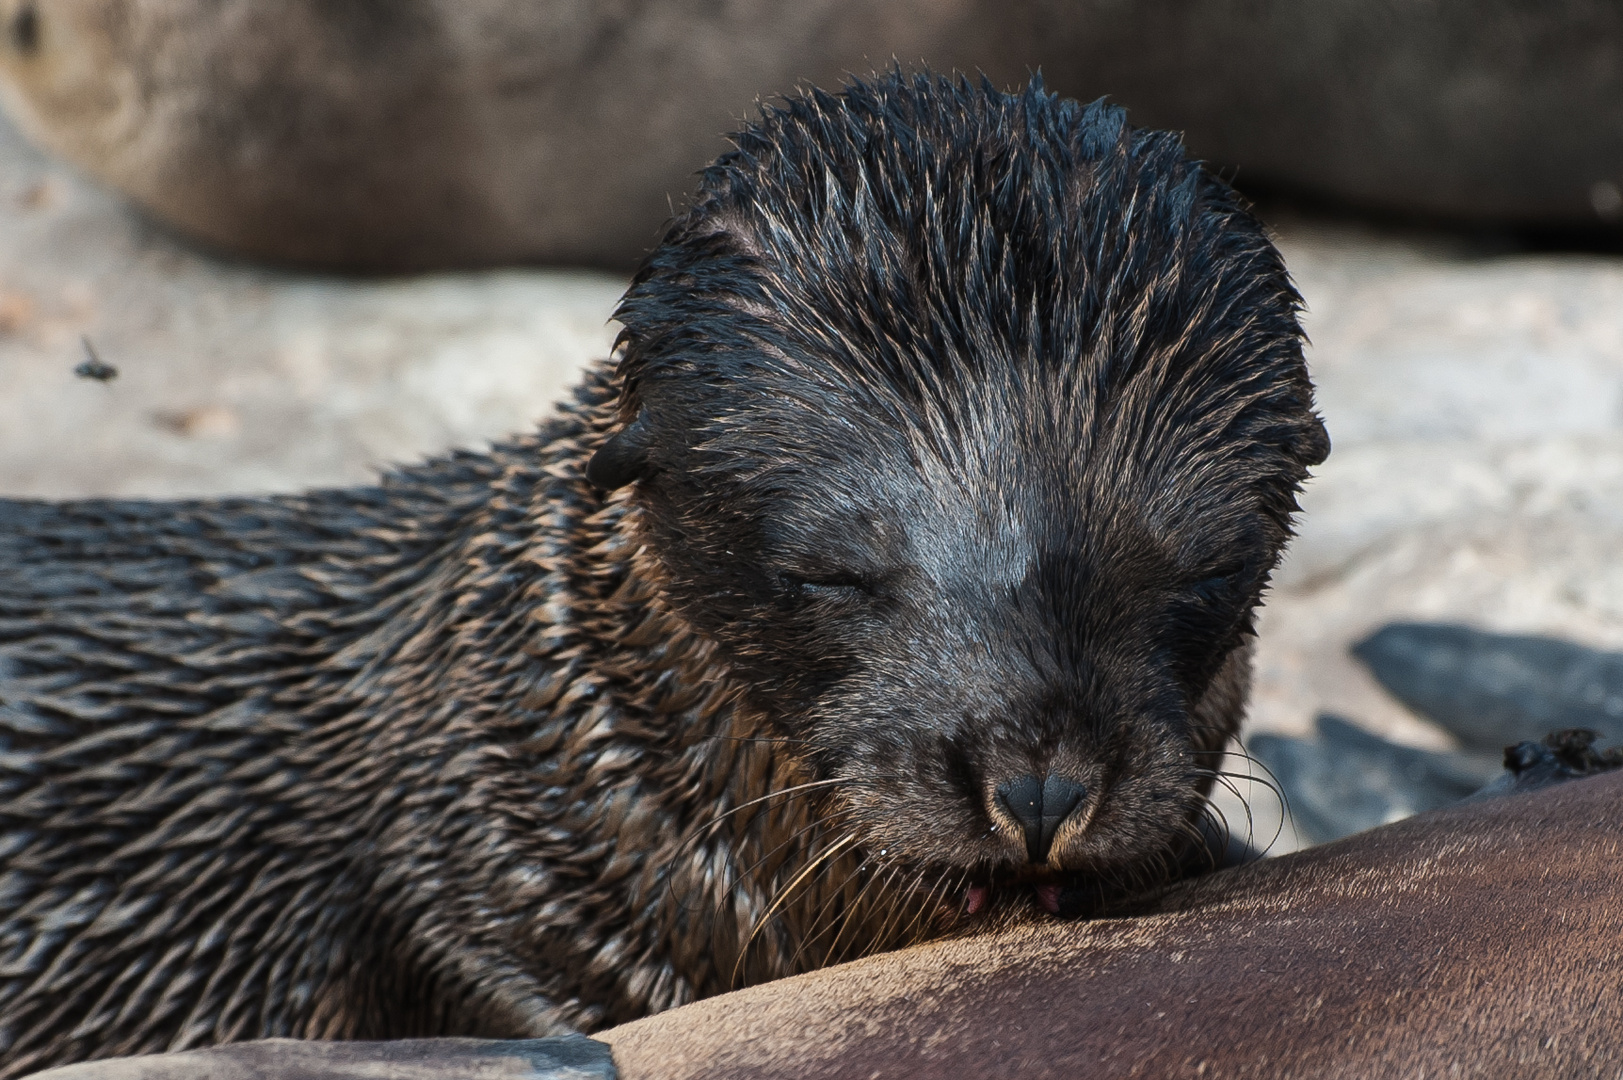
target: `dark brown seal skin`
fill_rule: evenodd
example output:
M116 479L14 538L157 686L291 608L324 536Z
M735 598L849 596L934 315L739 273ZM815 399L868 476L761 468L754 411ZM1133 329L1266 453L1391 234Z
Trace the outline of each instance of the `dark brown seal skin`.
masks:
M1098 890L1158 884L1192 856L1217 755L1241 720L1252 612L1288 534L1297 484L1328 449L1301 356L1296 294L1259 224L1168 135L1130 130L1118 109L896 73L769 110L716 165L625 296L619 371L598 368L537 436L387 475L377 488L207 502L0 502L0 1075L18 1075L56 1063L264 1037L530 1036L599 1028L718 993Z

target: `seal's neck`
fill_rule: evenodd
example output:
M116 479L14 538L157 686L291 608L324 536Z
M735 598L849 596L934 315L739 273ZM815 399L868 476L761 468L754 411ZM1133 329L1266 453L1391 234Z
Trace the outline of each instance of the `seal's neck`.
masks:
M492 450L487 491L448 527L443 544L368 640L349 651L363 672L346 685L345 759L377 796L357 825L379 866L418 865L410 891L372 894L390 924L408 926L420 963L442 980L456 967L461 1016L505 1017L444 1033L534 1034L561 1023L589 1029L883 948L918 934L924 922L908 875L883 871L844 823L836 786L815 781L792 743L777 739L716 646L664 602L660 567L644 543L632 494L603 495L586 484L582 467L613 426L613 386L599 377L540 437Z
M612 400L577 414L580 427L549 445L524 518L535 523L519 563L535 575L514 589L511 677L501 710L501 729L524 735L507 749L528 790L524 819L511 822L512 846L534 855L526 870L558 875L560 860L576 883L545 896L545 914L520 921L526 966L552 966L571 999L607 1001L603 1010L571 1019L586 1026L626 1020L700 997L807 970L893 945L921 933L925 920L910 876L883 868L843 819L837 784L816 780L793 743L778 738L716 645L666 603L662 567L645 540L633 491L599 494L586 484L580 468L612 427ZM567 849L534 843L534 835L568 838Z
M715 645L665 602L661 568L641 538L637 509L626 494L608 498L589 528L573 530L580 565L591 568L568 593L570 612L556 607L536 636L550 669L526 704L539 711L535 747L550 756L536 766L572 778L566 798L571 807L590 808L577 819L593 850L609 853L591 872L614 881L624 925L614 940L636 940L644 958L617 973L619 1006L604 1017L619 1021L734 988L803 971L872 951L889 921L893 937L907 930L918 911L894 904L895 888L865 867L866 854L842 819L835 785L814 779L793 743L777 738ZM581 738L583 703L589 701L590 739Z

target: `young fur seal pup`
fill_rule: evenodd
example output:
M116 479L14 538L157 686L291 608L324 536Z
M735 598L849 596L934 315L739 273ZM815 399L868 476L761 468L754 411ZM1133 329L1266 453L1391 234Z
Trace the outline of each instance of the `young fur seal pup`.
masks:
M1289 535L1298 484L1328 450L1302 357L1296 294L1261 226L1167 134L1129 129L1121 109L896 72L769 109L713 167L624 297L619 365L591 371L570 405L533 436L386 475L377 487L252 500L4 502L0 540L0 1073L13 1077L54 1063L263 1037L526 1036L588 1030L1016 911L1074 909L1097 889L1157 883L1191 850L1218 754L1242 719L1253 609Z

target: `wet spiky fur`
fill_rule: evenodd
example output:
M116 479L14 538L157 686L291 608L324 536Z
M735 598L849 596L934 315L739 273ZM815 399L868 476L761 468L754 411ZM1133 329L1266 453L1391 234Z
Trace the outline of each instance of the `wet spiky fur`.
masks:
M1296 486L1325 450L1300 352L1295 295L1259 226L1167 136L1131 131L1118 110L893 73L834 96L813 93L770 110L716 166L626 295L620 369L600 368L537 436L391 474L375 489L197 502L0 502L0 1077L80 1059L267 1036L528 1035L611 1024L725 989L892 946L954 923L966 885L1034 875L1071 886L1154 880L1171 869L1243 707L1251 613L1288 534ZM1090 802L1041 867L1010 843L989 787L1012 769L1067 770L1086 782ZM608 496L586 483L587 462L614 435L601 474L632 482Z
M795 774L772 745L749 740L715 651L666 614L633 567L624 499L606 502L580 479L580 464L612 415L614 388L600 372L538 437L393 475L379 488L254 501L0 505L0 662L5 663L0 770L0 1039L6 1076L61 1061L278 1035L362 1039L427 1034L524 1035L611 1023L784 971L810 914L759 937L745 972L735 971L743 940L778 888L834 837L807 836L755 868L765 849L804 825L804 810L791 799L762 819L743 813L694 831L751 796L791 786Z

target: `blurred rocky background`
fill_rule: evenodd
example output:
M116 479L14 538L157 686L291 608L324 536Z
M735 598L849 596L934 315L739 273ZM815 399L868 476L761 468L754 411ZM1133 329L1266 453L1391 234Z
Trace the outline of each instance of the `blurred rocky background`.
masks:
M1284 851L1455 800L1496 773L1503 746L1564 726L1623 736L1623 47L1623 8L1596 0L1245 1L1089 0L631 4L333 0L268 5L233 0L0 0L0 93L13 120L0 120L0 495L44 497L205 495L365 482L379 467L528 428L613 339L612 309L630 268L722 137L759 97L898 58L987 71L1004 84L1041 65L1051 87L1076 96L1113 95L1141 123L1173 128L1260 201L1307 303L1310 361L1335 449L1308 489L1301 530L1261 620L1258 680L1247 746L1291 797L1294 827L1262 784L1238 779L1257 840ZM79 378L87 341L116 378ZM1224 812L1243 831L1246 815L1232 796Z

